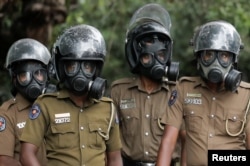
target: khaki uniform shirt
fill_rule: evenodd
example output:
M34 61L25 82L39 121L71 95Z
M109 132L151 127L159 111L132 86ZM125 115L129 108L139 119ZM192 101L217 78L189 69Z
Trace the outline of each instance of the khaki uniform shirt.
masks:
M0 155L4 155L12 157L17 160L19 160L20 148L20 138L26 123L26 121L28 118L29 110L32 104L21 96L20 94L17 94L16 97L9 100L3 103L2 107L1 105L2 112L0 113L4 116L2 116L5 120L5 128L4 130L0 132ZM39 161L41 165L45 166L46 164L46 157L45 148L44 144L41 145L39 149L37 156Z
M106 151L109 152L120 150L121 146L118 120L116 118L115 108L111 112L112 100L104 97L99 100L91 100L85 103L85 107L81 108L76 105L70 100L68 91L62 89L61 91L54 93L42 95L36 100L32 107L34 116L28 120L24 131L21 138L22 141L31 143L37 146L41 143L43 137L44 139L45 137L48 162L48 166L104 166L105 164L105 157Z
M163 133L165 122L163 117L169 109L168 103L171 93L171 89L175 84L169 85L171 84L164 83L156 90L149 94L146 91L142 86L139 78L125 78L116 81L112 83L111 92L111 96L114 102L117 107L120 121L120 128L122 144L123 146L122 151L122 155L127 158L133 160L138 161L151 162L155 162L157 158L157 155ZM174 158L181 156L179 151L174 154Z
M187 165L207 165L207 160L208 150L214 150L218 149L225 150L237 150L246 149L244 142L245 135L244 131L249 134L250 130L250 112L246 114L246 110L250 97L250 85L242 81L236 92L227 91L222 89L219 93L214 93L209 90L204 82L198 77L185 77L180 79L178 87L178 95L176 102L171 107L171 111L167 112L168 117L167 124L180 128L181 123L179 121L184 117L186 132ZM246 115L246 119L244 130L242 132L241 129L245 114ZM229 136L236 133L240 133L236 136Z

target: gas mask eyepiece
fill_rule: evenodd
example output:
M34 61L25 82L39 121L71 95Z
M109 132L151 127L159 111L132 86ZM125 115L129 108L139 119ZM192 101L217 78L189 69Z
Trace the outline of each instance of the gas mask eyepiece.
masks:
M96 70L96 65L95 61L81 60L83 61L71 60L65 60L64 63L64 69L66 77L66 87L73 90L77 95L81 95L87 92L89 96L93 98L99 99L103 96L106 86L106 80L103 79L98 77L94 79L93 81Z

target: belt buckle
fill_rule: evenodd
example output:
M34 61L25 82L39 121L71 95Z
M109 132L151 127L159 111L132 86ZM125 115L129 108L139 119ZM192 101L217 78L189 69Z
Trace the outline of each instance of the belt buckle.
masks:
M141 162L141 166L155 166L155 163L145 163Z

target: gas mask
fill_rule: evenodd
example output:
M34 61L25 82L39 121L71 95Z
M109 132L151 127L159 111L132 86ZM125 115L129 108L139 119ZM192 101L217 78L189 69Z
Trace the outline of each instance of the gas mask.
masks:
M206 50L207 51L202 51L200 54L199 63L203 72L203 77L213 83L219 83L224 82L224 85L226 89L231 91L235 91L239 85L241 81L241 72L238 71L234 69L233 68L232 64L233 60L233 54L229 52L224 51L220 51Z
M13 75L17 76L16 77L16 81L15 85L17 89L22 95L28 99L28 100L33 101L40 95L41 95L44 90L46 86L47 78L47 71L40 63L32 62L27 62L29 63L24 63L17 65L13 71Z
M138 44L138 52L140 60L139 70L141 74L155 80L160 80L164 78L162 77L167 77L171 80L172 79L175 81L177 79L179 72L179 64L175 63L171 63L168 67L167 64L168 60L169 62L170 56L170 51L172 51L166 48L170 48L170 42L168 41L164 38L159 35L154 35L152 36L142 38Z
M96 64L94 61L90 61L82 60L84 61L68 60L64 60L63 63L64 71L66 76L65 79L65 86L69 89L73 91L76 95L80 95L87 94L88 92L89 97L95 98L98 99L102 97L105 91L106 85L106 80L98 77L93 80L95 76L96 70Z

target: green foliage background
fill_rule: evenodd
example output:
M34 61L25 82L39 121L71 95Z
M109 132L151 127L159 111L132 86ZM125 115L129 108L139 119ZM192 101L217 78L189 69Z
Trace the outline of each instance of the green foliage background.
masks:
M102 33L105 39L108 53L102 75L107 79L109 84L116 79L130 75L129 69L124 54L124 44L127 26L132 15L139 7L147 3L152 3L152 2L161 4L170 14L172 22L172 26L171 33L174 40L173 61L180 61L180 76L185 75L191 75L195 74L196 65L192 63L193 58L192 47L188 45L193 33L195 27L211 20L220 20L220 19L228 21L236 27L240 34L245 47L240 56L238 69L245 73L243 79L248 82L250 78L250 66L248 65L250 61L250 14L249 10L250 2L249 0L180 0L157 0L153 1L147 0L79 0L79 5L74 8L71 8L65 24L56 27L53 34L55 38L66 27L78 24L89 24L98 28Z
M250 55L250 14L249 10L250 4L249 0L154 0L73 0L78 2L73 5L71 0L66 0L67 2L68 16L66 22L58 25L54 27L52 40L50 46L51 47L59 34L66 28L78 24L88 24L94 26L100 30L106 40L107 52L108 53L106 58L102 76L108 80L108 84L110 87L111 82L119 78L129 76L131 76L128 65L125 59L124 51L126 31L130 19L135 11L140 7L148 3L160 3L170 14L172 22L172 26L171 33L174 40L173 61L180 61L180 76L187 75L194 75L196 66L193 62L194 58L191 45L189 47L189 42L193 34L195 27L212 20L226 20L233 24L239 32L245 47L241 52L238 66L240 71L244 72L243 80L250 81ZM9 85L6 77L3 77L1 82L6 82L6 86L2 87L8 87Z

